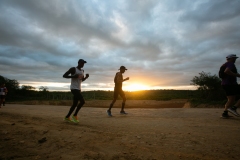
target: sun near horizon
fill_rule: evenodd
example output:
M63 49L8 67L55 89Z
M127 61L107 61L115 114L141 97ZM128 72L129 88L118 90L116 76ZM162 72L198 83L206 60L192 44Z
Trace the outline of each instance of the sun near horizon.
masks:
M140 83L135 83L131 84L128 85L124 86L123 85L123 90L130 91L136 91L143 90L147 90L152 89L148 86Z

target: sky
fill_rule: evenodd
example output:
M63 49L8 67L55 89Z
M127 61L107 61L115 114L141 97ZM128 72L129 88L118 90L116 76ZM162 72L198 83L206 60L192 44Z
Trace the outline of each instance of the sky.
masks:
M62 77L69 68L76 67L79 59L87 60L83 70L90 75L88 79L82 83L82 91L93 90L114 90L114 77L121 65L125 66L128 70L123 74L123 78L130 77L129 81L124 81L123 88L128 91L142 89L182 89L186 90L196 89L196 86L190 85L192 79L203 71L212 75L217 74L220 66L225 62L227 54L236 54L240 57L240 0L234 0L111 0L6 0L0 0L0 75L10 79L16 79L22 85L30 85L37 89L41 86L47 87L51 91L69 91L70 80ZM236 61L236 67L240 68L240 60Z

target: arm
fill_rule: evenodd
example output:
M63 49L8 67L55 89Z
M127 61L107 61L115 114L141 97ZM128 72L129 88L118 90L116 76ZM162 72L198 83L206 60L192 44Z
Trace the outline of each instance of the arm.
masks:
M124 81L129 80L129 77L128 77L124 79L122 80Z
M230 68L226 68L224 72L226 74L230 75L231 76L240 77L240 74L236 73L233 73Z
M89 74L86 74L86 77L84 77L83 76L82 81L85 81L89 76Z
M73 67L69 69L63 76L63 78L77 78L78 76L79 75L74 75L75 71L75 68ZM68 75L71 74L71 76Z
M119 73L115 76L117 76L116 79L117 83L121 83L127 80L129 80L129 77L128 77L124 79L123 78L121 73Z

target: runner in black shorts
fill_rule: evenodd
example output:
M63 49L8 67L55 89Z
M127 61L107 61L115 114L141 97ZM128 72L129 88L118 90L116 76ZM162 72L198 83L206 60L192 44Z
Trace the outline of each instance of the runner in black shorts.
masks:
M85 101L81 93L81 86L82 82L86 80L89 76L89 74L86 74L86 76L84 76L84 70L81 68L83 68L85 63L87 63L85 60L81 59L79 59L77 67L72 67L62 76L65 78L71 78L71 84L70 86L71 92L73 95L73 103L69 110L68 114L64 117L64 119L65 121L70 122L79 123L79 121L77 115L79 111L85 103ZM72 120L70 116L74 111L75 109L75 113L72 116ZM80 102L80 103L77 102L81 101Z
M122 82L127 81L125 80L129 80L129 77L128 77L125 79L124 80L122 74L127 70L125 66L121 66L119 70L121 71L119 72L117 72L114 79L115 86L114 89L114 98L111 104L110 105L109 109L107 111L108 116L112 116L111 111L111 109L116 101L118 97L119 94L122 98L123 99L122 106L120 113L121 114L127 114L124 110L124 108L126 100L125 94L123 90L122 89Z
M239 95L240 95L240 87L237 82L237 77L240 77L240 74L238 74L235 64L235 62L238 57L234 54L231 54L226 57L227 61L224 65L223 63L224 69L224 75L223 75L221 84L226 94L228 100L226 104L225 105L225 109L222 115L223 118L227 118L229 117L228 112L229 112L235 115L236 116L240 116L237 112L237 109L240 105L240 101L239 99L235 105L234 106L236 96Z
M222 87L224 90L226 94L226 96L231 96L240 95L240 86L238 85L222 85Z

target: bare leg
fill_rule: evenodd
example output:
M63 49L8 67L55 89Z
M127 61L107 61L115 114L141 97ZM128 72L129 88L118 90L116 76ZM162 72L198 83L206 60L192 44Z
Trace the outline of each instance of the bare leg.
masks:
M240 98L234 106L239 107L240 105Z
M125 111L124 110L126 99L125 95L122 97L123 99L121 111Z
M228 101L227 102L225 105L225 111L227 111L227 109L231 107L234 103L235 101L235 97L237 96L227 96ZM240 102L237 102L237 105L239 103L240 105Z
M5 106L5 99L3 99L2 102L3 106Z
M109 109L107 110L110 111L111 111L111 109L116 101L117 99L115 97L110 105Z

